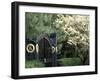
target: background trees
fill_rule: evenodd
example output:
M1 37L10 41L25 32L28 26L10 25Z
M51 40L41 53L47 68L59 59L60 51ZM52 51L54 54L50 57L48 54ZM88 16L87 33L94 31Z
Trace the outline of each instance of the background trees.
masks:
M36 37L39 36L40 34L47 33L47 34L54 33L54 32L57 33L57 48L58 48L58 59L61 59L64 58L63 61L61 60L64 65L68 65L68 62L65 62L65 61L68 61L68 59L65 59L65 58L70 58L69 60L70 60L71 63L71 60L74 66L75 63L73 63L73 60L78 61L78 62L75 62L78 63L80 66L81 64L89 64L89 16L88 15L79 15L79 14L49 14L49 13L31 13L31 12L26 12L25 17L25 23L26 23L26 37L32 39L32 37ZM65 64L63 63L64 60ZM72 65L72 64L69 64L69 65ZM76 60L74 59L77 58ZM80 62L79 64L78 62Z

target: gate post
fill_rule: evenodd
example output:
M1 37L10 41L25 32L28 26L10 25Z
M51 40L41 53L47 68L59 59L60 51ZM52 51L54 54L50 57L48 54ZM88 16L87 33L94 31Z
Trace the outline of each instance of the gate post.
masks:
M39 61L39 47L37 42L36 47L36 60Z
M57 53L56 49L58 48L54 47L55 49L54 53L52 53L52 66L56 67L57 65Z

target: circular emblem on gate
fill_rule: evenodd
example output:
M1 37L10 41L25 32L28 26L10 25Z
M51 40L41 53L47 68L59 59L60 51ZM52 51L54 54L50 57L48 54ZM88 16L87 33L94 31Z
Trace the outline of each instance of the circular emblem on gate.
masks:
M26 49L28 53L33 53L35 50L35 46L32 44L27 44Z

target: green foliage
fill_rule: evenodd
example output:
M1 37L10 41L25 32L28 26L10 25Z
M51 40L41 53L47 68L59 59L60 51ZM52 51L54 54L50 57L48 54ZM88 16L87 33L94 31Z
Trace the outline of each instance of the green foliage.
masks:
M44 64L42 62L34 60L26 60L25 63L25 68L29 68L38 67L44 67Z
M24 15L26 15L26 36L30 38L32 38L34 36L35 37L45 33L49 33L47 34L52 33L55 31L53 27L53 23L52 25L53 21L53 15L49 14L45 14L44 12L44 14L40 13L41 14L37 13L32 14L34 13L28 13L28 12Z
M56 14L40 13L36 13L26 12L26 22L25 20L26 24L26 34L28 37L37 36L44 33L51 33L55 32L57 33L57 37L58 43L64 41L62 40L66 40L67 37L68 41L65 41L70 43L71 42L74 44L81 43L88 44L89 42L89 16L74 15Z

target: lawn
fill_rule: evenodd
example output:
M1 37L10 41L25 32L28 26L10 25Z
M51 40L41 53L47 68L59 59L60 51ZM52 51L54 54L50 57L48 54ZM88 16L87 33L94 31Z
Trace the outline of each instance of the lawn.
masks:
M62 58L57 60L57 65L62 66L75 66L83 64L82 63L81 59L79 58ZM25 64L25 68L30 68L41 67L45 67L45 63L44 65L42 62L34 60L26 60Z
M25 63L25 68L29 68L38 67L44 67L45 66L42 62L34 60L26 60Z

